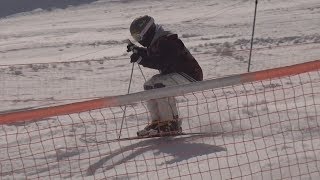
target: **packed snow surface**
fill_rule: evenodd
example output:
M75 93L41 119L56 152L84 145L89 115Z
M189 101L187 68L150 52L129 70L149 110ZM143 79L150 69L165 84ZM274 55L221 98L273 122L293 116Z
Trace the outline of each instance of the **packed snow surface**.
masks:
M0 179L50 178L103 178L144 179L157 178L161 179L176 178L188 179L197 178L210 179L214 177L221 179L241 178L248 179L281 179L292 178L319 179L320 156L319 125L319 73L315 72L309 74L267 82L268 85L255 84L256 89L242 87L226 90L227 93L216 90L219 97L234 98L238 101L218 101L219 108L209 102L207 107L224 113L219 119L215 113L200 117L203 124L196 118L184 121L195 121L191 126L195 128L211 124L211 129L228 132L241 131L239 134L212 138L176 138L172 140L154 140L134 141L111 144L87 145L79 140L85 134L95 134L88 138L105 139L106 128L111 133L108 137L116 137L113 131L121 122L122 109L108 110L105 115L98 111L81 115L54 117L45 121L30 124L2 125L0 135ZM251 0L160 0L143 1L139 0L84 0L85 4L57 0L40 2L23 10L17 1L3 1L8 8L15 7L16 11L7 11L1 15L0 24L0 113L75 102L100 97L126 94L131 74L130 54L126 52L126 39L130 38L128 27L134 18L146 14L153 16L158 24L178 35L198 61L203 70L205 79L209 79L247 72L248 60L255 2ZM299 0L260 0L258 6L251 70L255 71L291 65L320 59L320 0L303 1ZM129 108L127 114L128 123L123 136L133 136L138 128L143 128L147 120L146 109L137 103L137 109ZM149 78L158 72L142 67L142 71L136 66L134 70L131 92L142 91L144 78ZM249 92L248 98L234 97L237 92ZM118 116L106 123L104 117L114 113ZM290 108L295 110L288 110L275 117L271 114ZM139 124L134 114L141 111ZM240 109L240 112L227 111L232 107ZM276 99L284 99L280 104L273 104ZM181 98L179 104L184 107L185 99ZM195 109L191 113L207 114ZM289 86L290 91L281 90ZM307 131L299 131L308 128L313 130ZM17 168L13 173L9 170L13 168ZM210 95L214 102L216 96ZM212 127L215 122L220 126ZM251 127L260 127L254 131ZM202 106L203 111L210 111ZM193 100L186 98L192 104ZM181 113L187 110L182 108Z

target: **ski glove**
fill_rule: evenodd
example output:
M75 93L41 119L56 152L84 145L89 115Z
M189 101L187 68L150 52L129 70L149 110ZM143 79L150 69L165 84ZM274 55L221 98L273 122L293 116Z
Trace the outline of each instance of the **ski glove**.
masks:
M133 53L130 57L131 61L129 62L134 63L136 63L134 62L140 63L142 59L142 57L137 53Z
M134 52L140 48L136 45L130 42L127 46L127 52L132 52L130 51Z

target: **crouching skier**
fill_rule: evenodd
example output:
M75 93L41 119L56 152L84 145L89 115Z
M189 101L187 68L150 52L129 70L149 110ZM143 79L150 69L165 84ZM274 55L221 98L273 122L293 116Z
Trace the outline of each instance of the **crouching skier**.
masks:
M130 32L133 38L145 47L139 47L133 44L128 44L128 50L134 48L133 54L131 56L131 63L137 62L139 64L145 67L159 70L160 74L154 76L144 84L144 89L148 90L184 84L196 81L203 81L203 75L202 70L198 63L178 37L178 35L165 30L159 25L155 23L153 18L146 15L135 19L130 26ZM178 111L176 105L176 101L174 97L170 97L168 98L154 99L147 101L147 106L151 116L152 122L142 130L137 132L138 137L139 136L155 135L162 132L178 132L182 131L181 124L183 123L179 120Z

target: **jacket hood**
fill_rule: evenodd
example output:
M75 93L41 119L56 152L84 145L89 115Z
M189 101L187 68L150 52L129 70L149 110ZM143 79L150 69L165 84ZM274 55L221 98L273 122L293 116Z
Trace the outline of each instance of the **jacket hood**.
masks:
M165 36L169 34L173 34L169 31L165 31L161 25L156 24L156 27L155 34L150 44L150 46L160 38L160 37Z

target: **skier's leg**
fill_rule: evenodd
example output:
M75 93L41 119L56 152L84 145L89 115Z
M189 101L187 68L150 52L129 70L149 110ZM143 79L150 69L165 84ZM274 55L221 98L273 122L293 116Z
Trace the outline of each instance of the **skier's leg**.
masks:
M169 98L158 99L152 100L147 101L147 106L152 120L169 119L178 115L178 110L177 112L175 98L171 96L170 100L166 100ZM144 89L147 90L155 89L159 88L172 86L174 85L178 85L180 81L172 78L170 74L166 75L159 75L159 74L154 76L144 84ZM164 106L159 108L159 104L164 104L162 105ZM179 74L173 73L177 75L173 75L175 76L179 76ZM190 82L185 80L184 83ZM165 113L161 113L163 109ZM172 112L170 113L166 113L168 112Z
M182 122L179 118L178 111L176 103L176 99L173 97L165 97L167 98L156 99L157 103L159 119L161 121L166 121L172 123L173 123L172 130L176 130L180 129ZM191 82L192 82L192 78L191 78L186 75L182 75L178 73L172 73L170 74L159 76L154 81L155 85L153 86L162 87L168 87L178 85L187 84Z
M160 117L159 116L159 112L157 100L152 99L145 102L147 103L147 107L150 114L151 120L151 124L148 125L143 129L137 132L138 137L139 136L143 136L147 135L154 134L158 133L157 129L152 132L149 131L151 131L156 127L158 122L159 122ZM149 90L154 89L155 79L156 79L161 75L156 75L144 83L144 90Z
M182 121L179 119L178 112L176 104L176 101L174 97L168 97L147 101L147 105L150 115L152 119L152 123L143 130L138 132L138 135L147 135L151 133L147 131L155 129L155 131L159 131L159 130L163 131L180 130L181 125ZM171 73L173 74L161 75L157 75L153 76L150 80L145 83L144 86L145 90L167 87L178 85L187 84L191 82L191 80L178 73ZM152 132L155 133L157 132Z
M174 97L166 97L168 98L163 98L155 100L157 101L159 116L160 120L171 120L175 119L175 121L178 117L178 112L176 104L176 101Z
M157 102L157 101L152 99L147 101L147 106L149 113L150 111L150 116L152 121L158 121L160 119L159 114L159 112ZM154 76L146 82L144 84L144 90L150 90L154 88L154 83L158 77L159 76L161 75L156 75Z
M152 99L150 100L147 101L147 106L149 113L150 111L150 116L152 121L156 121L160 119L159 115L159 111L157 101Z

